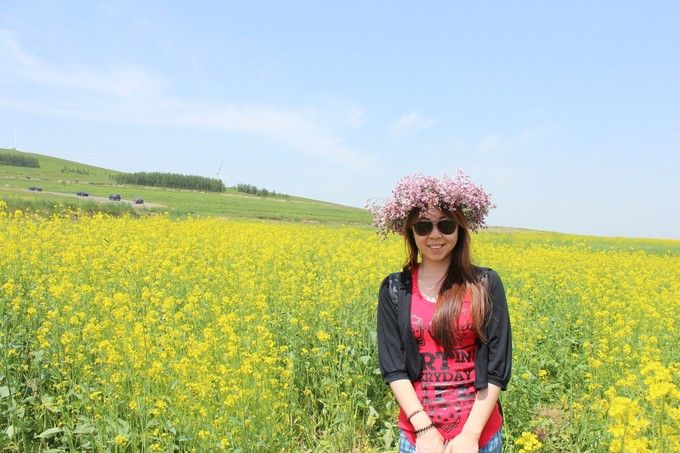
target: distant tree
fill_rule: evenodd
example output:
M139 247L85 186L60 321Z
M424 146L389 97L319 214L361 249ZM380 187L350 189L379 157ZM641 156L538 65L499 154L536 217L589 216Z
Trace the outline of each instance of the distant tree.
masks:
M254 185L241 183L238 183L235 187L237 191L254 195L262 197L271 197L288 198L289 196L285 194L278 194L274 191L270 191L265 188L259 188Z
M114 180L119 183L160 187L174 188L215 192L223 192L226 188L222 180L214 178L209 178L201 176L185 175L172 173L150 172L137 172L135 173L123 173L111 176Z
M9 153L0 153L0 165L6 165L23 167L38 168L40 167L39 163L37 158L25 156L17 154Z
M79 168L72 168L64 166L61 170L62 173L73 173L81 175L89 175L91 174L88 170Z

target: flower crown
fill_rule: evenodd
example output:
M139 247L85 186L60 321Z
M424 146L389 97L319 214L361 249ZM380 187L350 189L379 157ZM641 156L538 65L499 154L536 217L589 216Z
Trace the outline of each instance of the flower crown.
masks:
M407 176L398 181L391 194L382 205L370 199L366 202L366 207L374 216L373 225L379 229L379 233L384 237L389 231L403 235L407 217L413 208L424 208L436 207L451 211L460 210L469 224L470 228L474 231L485 227L485 218L489 210L496 207L490 200L490 195L479 186L475 185L464 172L460 171L454 179L445 174L440 178L430 177L419 174Z

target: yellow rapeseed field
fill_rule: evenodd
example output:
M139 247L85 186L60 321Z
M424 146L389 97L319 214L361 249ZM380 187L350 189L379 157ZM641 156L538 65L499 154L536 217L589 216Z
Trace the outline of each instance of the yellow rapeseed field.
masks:
M0 201L0 354L0 445L7 451L287 451L374 452L395 451L397 406L377 371L375 312L378 284L387 273L399 269L405 259L403 244L395 237L383 242L368 228L199 219L172 220L164 215L146 219L118 218L67 212L47 218L5 211ZM680 451L680 241L602 239L544 233L482 233L473 236L474 262L496 269L504 281L510 307L514 345L513 379L502 397L506 451L609 451L613 452Z

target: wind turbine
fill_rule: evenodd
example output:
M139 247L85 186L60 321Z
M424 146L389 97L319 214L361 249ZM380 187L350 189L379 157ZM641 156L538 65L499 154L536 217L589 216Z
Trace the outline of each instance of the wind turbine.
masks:
M220 179L221 172L223 165L223 159L218 170L217 175L217 179Z

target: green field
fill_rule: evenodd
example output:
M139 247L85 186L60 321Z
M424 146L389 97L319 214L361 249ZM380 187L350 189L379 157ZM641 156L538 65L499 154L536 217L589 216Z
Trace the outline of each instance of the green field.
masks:
M138 197L143 198L148 207L134 212L143 214L148 211L166 211L174 216L197 215L236 218L234 217L302 222L335 223L359 225L369 225L371 217L367 210L299 197L259 197L229 189L223 193L215 193L142 186L123 185L112 182L109 177L120 172L38 154L26 153L0 148L0 153L15 153L37 158L41 168L34 168L0 165L0 197L8 203L8 209L32 207L36 209L48 210L59 203L89 211L100 209L113 213L130 211L123 208L110 208L118 202L104 201L99 204L74 196L75 192L86 191L93 197L107 197L112 193L119 193L124 200L132 200ZM45 192L33 192L27 191L30 186L41 186ZM61 171L64 167L89 173L83 174ZM60 193L64 195L50 194L46 192Z

